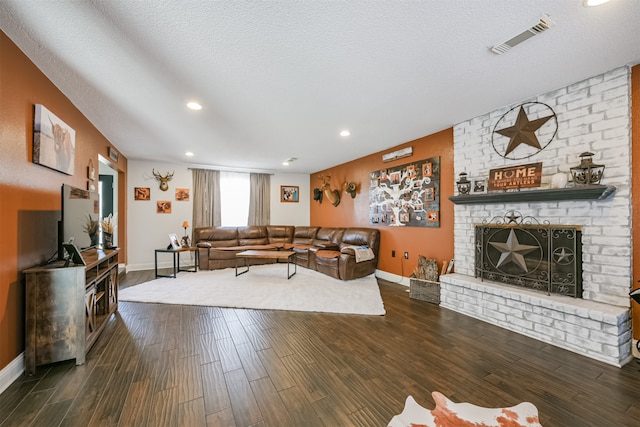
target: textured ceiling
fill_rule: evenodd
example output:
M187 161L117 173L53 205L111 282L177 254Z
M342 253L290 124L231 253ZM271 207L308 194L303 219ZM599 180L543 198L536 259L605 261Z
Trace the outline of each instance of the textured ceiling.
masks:
M269 171L314 172L438 131L501 106L508 105L622 65L640 63L640 0L615 0L597 8L584 8L581 0L559 0L289 1L243 2L237 1L113 0L0 0L0 27L113 144L129 158ZM500 56L488 49L535 25L546 13L554 23L553 27ZM199 112L188 111L184 104L193 98L205 107ZM289 157L299 158L286 169L280 164ZM337 135L344 128L352 132L348 139ZM185 151L195 152L195 158L185 157Z

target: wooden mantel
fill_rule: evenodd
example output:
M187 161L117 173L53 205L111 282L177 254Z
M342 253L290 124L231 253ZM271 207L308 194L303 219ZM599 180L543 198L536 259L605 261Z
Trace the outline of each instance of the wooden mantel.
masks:
M448 198L455 204L482 204L508 202L526 202L578 200L602 200L607 198L616 190L616 186L594 185L589 186L555 189L545 189L507 192L496 192L451 196Z

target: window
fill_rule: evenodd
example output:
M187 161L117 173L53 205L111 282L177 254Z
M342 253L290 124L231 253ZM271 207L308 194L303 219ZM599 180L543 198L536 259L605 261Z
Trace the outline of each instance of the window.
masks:
M250 177L248 173L227 172L220 171L221 221L221 226L246 226L248 223L248 219L250 195Z

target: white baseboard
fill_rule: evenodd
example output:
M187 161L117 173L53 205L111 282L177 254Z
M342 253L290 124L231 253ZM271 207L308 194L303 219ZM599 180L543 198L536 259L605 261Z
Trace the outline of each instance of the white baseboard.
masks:
M409 278L398 275L380 270L376 270L375 275L378 278L391 282L399 284L406 286L410 286L410 280Z
M0 393L4 392L18 377L24 373L24 353L21 353L12 361L4 368L0 372Z

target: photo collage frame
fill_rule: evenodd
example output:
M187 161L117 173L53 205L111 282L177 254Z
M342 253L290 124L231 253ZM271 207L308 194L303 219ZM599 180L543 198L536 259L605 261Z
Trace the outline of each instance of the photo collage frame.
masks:
M440 175L440 157L435 157L376 171L370 173L369 208L370 225L396 226L439 227Z

